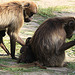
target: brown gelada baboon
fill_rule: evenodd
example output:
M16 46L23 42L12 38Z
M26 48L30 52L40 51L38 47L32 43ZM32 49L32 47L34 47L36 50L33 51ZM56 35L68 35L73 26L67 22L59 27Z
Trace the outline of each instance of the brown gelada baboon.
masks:
M25 44L23 40L18 36L18 34L20 30L20 29L22 26L24 22L30 22L32 18L31 18L33 15L34 14L37 12L37 7L35 3L34 2L26 1L15 1L11 2L0 4L0 31L5 30L7 27L8 31L7 32L10 37L11 55L12 58L15 59L15 49L16 41L22 45L23 46Z
M25 63L31 63L36 60L31 48L30 43L31 37L28 37L26 40L24 47L23 45L22 48L20 50L21 55L19 56L18 63L24 62Z
M43 67L43 66L39 64L39 61L38 63L32 51L30 43L31 37L28 37L26 40L24 47L23 45L20 51L21 55L19 56L18 63L23 63L21 62L27 63L29 63L24 66L31 66L29 67L37 66L41 68L42 69L46 69L46 67ZM33 62L34 61L36 62ZM21 65L20 66L21 68Z
M37 61L39 61L39 63L45 66L58 67L64 66L64 62L63 64L65 57L65 50L66 50L71 47L75 45L75 40L65 43L67 42L65 42L66 38L70 39L72 36L75 29L75 18L73 17L58 17L54 18L50 18L41 24L37 30L35 32L33 36L30 41L30 44L29 49L31 46L32 55L34 54L35 58L34 60L32 58L32 62L33 60L34 62L36 58ZM29 62L25 59L27 58L22 58L26 61L23 62ZM30 54L26 54L29 55L30 58L31 56ZM19 62L23 59L19 58L21 59ZM24 52L23 49L22 52Z

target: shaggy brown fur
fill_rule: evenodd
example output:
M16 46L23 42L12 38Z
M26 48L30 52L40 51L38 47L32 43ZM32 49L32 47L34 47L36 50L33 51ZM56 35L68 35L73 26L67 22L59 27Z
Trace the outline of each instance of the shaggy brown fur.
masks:
M67 43L65 42L66 38L71 38L73 34L73 32L75 29L75 18L73 17L64 17L62 18L51 18L47 20L42 24L40 25L38 29L37 29L30 42L31 47L34 54L37 60L41 63L46 66L53 66L51 67L56 66L63 66L63 64L65 57L65 50L66 50L71 47L75 45L75 40L73 41L71 41Z
M23 45L22 48L20 50L21 55L19 56L18 63L23 63L21 62L28 63L33 63L31 62L36 61L36 59L32 51L30 44L31 37L28 37L26 40L24 47Z
M24 47L23 45L20 51L21 55L20 54L19 58L17 62L20 63L24 62L22 63L27 63L31 66L30 67L34 65L35 66L37 66L43 69L46 69L46 67L41 66L38 61L37 63L36 60L36 59L32 51L30 44L31 37L28 37L26 40ZM26 64L25 67L27 66ZM35 62L33 62L34 60Z
M8 34L10 37L11 51L11 56L14 60L15 56L15 49L16 41L22 45L24 45L24 43L20 37L18 35L19 32L21 27L22 27L22 26L25 20L25 22L30 22L31 20L31 18L33 15L34 14L37 12L37 8L35 3L31 2L23 1L15 1L13 2L5 3L0 5L0 31L5 29L8 28Z

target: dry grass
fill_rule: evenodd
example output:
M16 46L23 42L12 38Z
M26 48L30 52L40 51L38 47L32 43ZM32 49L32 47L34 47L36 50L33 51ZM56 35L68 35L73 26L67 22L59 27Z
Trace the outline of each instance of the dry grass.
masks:
M46 8L53 6L53 7L56 6L65 6L63 5L70 6L75 6L75 0L33 0L34 1L38 4L36 5L39 5L43 7L48 7ZM10 1L15 1L17 0L0 0L0 3ZM22 1L23 0L19 0L17 1ZM31 1L33 1L31 0L29 0Z

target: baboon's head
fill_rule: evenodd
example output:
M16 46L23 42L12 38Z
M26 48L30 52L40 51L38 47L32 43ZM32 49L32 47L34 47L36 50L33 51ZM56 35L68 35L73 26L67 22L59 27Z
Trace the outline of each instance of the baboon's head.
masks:
M73 17L69 20L68 21L65 26L64 28L65 28L66 33L66 37L70 39L72 37L73 33L75 30L75 18Z
M20 48L20 53L23 53L25 49L25 46L28 46L30 45L30 43L31 37L28 37L25 42L25 45L24 47L23 45L21 49Z
M32 18L33 15L37 13L37 7L35 3L33 2L27 2L27 4L26 2L24 6L25 8L23 12L24 16L24 22L30 22Z

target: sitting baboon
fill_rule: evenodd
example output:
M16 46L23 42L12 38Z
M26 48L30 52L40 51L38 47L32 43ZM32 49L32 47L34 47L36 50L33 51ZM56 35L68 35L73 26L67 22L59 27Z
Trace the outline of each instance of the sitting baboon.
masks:
M0 30L0 45L3 50L8 54L6 55L11 55L11 53L9 53L8 49L6 47L3 42L3 38L6 34L5 35L6 30L2 30L1 32Z
M39 27L35 32L31 40L30 39L30 44L33 52L37 60L45 66L50 66L54 67L55 66L60 67L58 66L63 66L63 64L65 57L65 50L66 50L71 47L75 45L75 40L73 41L71 41L67 43L65 42L66 38L69 38L69 40L72 36L75 29L75 18L73 17L61 17L63 18L59 17L55 17L57 18L50 18L40 25Z
M44 67L41 65L39 63L36 59L32 51L30 44L31 37L29 37L26 39L25 46L22 46L21 50L20 51L21 55L19 56L18 63L23 63L21 62L25 63L29 63L22 66L31 66L29 67L36 66L37 66L41 68L42 69L46 69L46 67ZM31 63L32 64L30 64L30 63ZM21 65L20 66L21 68ZM28 65L28 64L29 64L29 65Z
M7 32L10 37L10 43L11 49L10 47L11 51L11 56L14 60L15 58L15 51L16 41L22 45L23 47L24 43L23 41L18 35L18 34L20 30L20 29L24 23L25 22L30 22L32 18L31 18L35 13L36 15L37 9L37 7L35 3L31 1L32 2L28 1L15 1L11 2L0 4L0 31L3 30L5 30L7 28L8 31Z
M35 57L32 51L30 44L31 37L28 37L26 40L24 47L23 45L20 51L21 55L19 56L18 63L24 62L25 63L33 63L31 62L36 61Z

